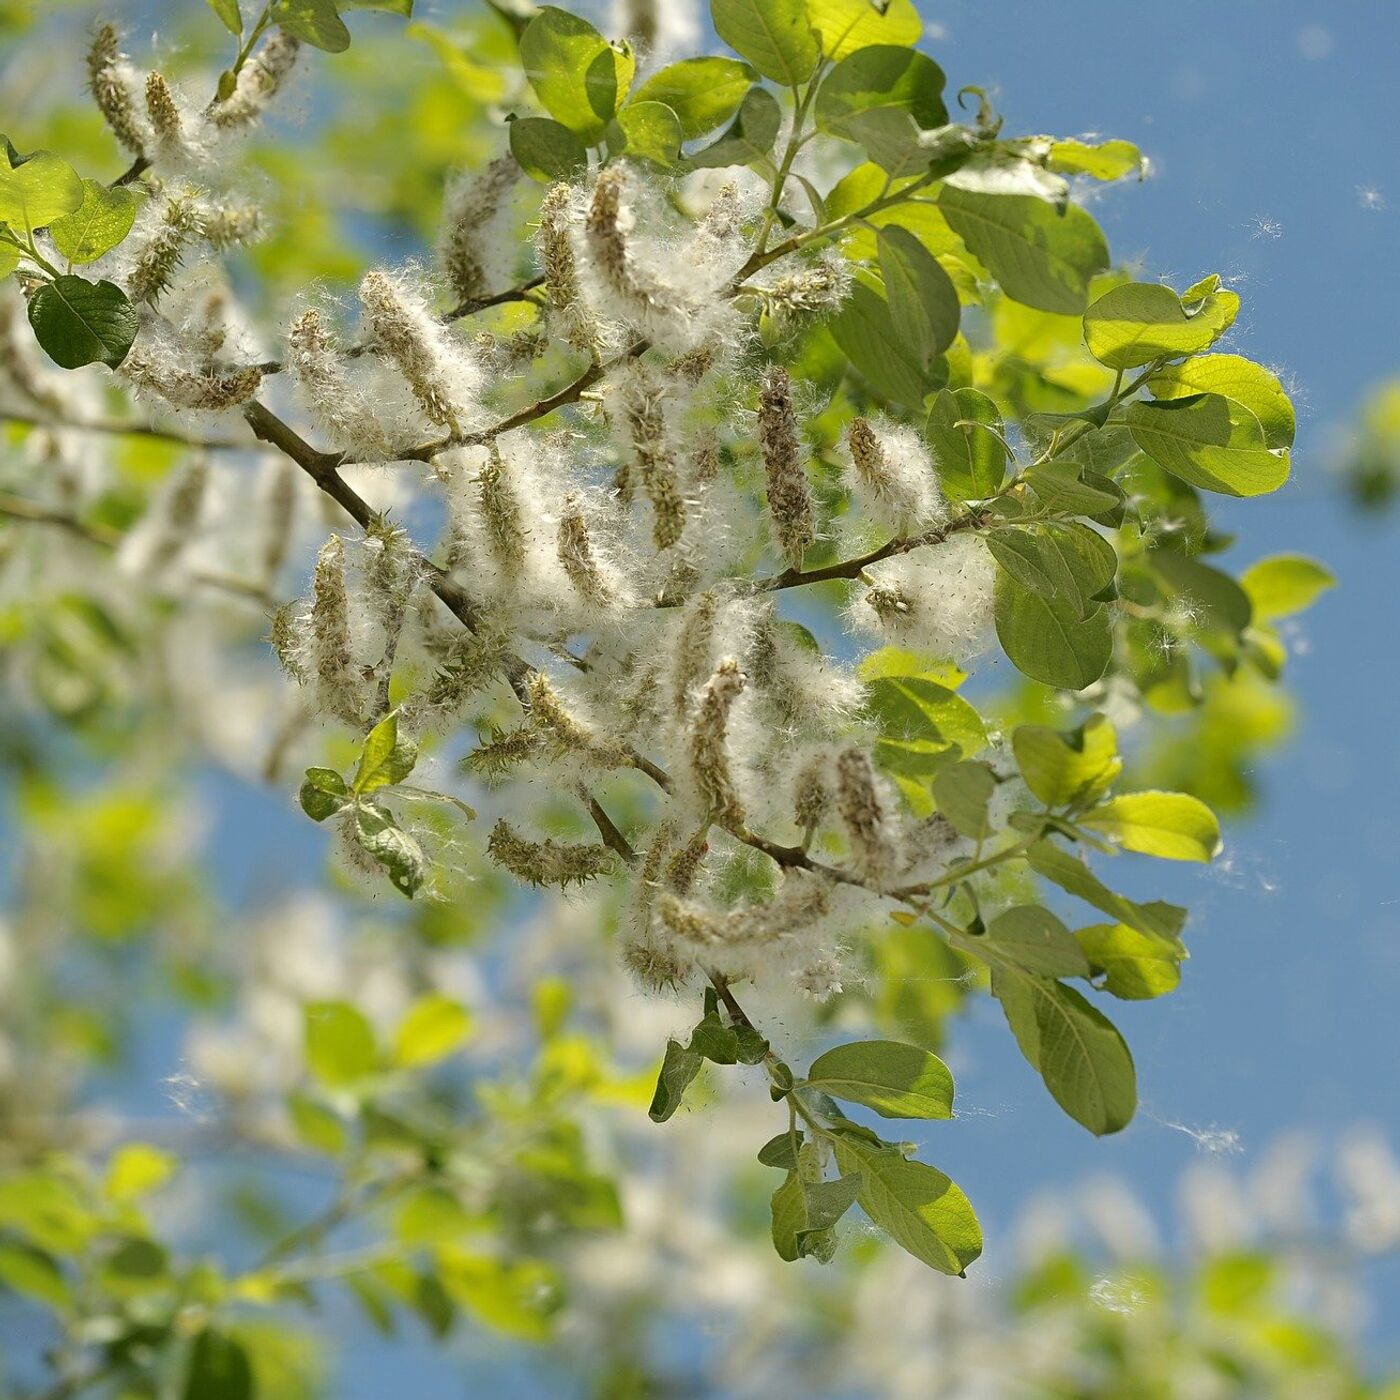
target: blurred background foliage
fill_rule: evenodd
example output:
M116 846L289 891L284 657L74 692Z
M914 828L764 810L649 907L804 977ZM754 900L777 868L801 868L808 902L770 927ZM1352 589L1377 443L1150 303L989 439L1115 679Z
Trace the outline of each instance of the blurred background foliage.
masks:
M782 1268L768 1251L765 1172L726 1146L755 1139L752 1102L715 1102L656 1133L645 1121L658 1045L685 1010L647 1005L627 991L608 954L617 914L605 894L549 901L507 891L474 849L454 849L445 899L400 908L366 895L286 809L297 720L263 647L265 601L203 589L196 614L111 569L112 540L141 516L182 451L177 445L120 439L109 490L82 530L0 521L0 677L5 849L0 959L0 1395L206 1397L427 1394L1043 1396L1047 1397L1400 1396L1366 1361L1355 1338L1355 1260L1400 1243L1400 1177L1381 1145L1361 1140L1328 1151L1336 1186L1311 1219L1305 1168L1282 1146L1273 1172L1244 1180L1211 1160L1182 1185L1187 1223L1166 1249L1134 1200L1109 1183L1021 1213L1019 1263L989 1283L926 1278L871 1235L851 1235L829 1271ZM290 109L247 146L241 178L267 211L267 237L232 261L233 284L255 313L280 318L310 288L344 289L374 260L422 255L433 233L446 173L496 154L503 113L521 100L510 23L484 5L439 4L412 21L356 14L353 48L303 74ZM1181 788L1238 817L1257 800L1256 767L1291 731L1290 702L1251 666L1161 677L1148 742L1127 752L1134 784ZM124 165L80 89L88 0L0 0L0 123L18 143L57 149L85 173L110 180ZM977 381L1017 407L1065 412L1102 392L1104 372L1083 353L1078 322L1006 303L990 309L971 348ZM833 1015L936 1048L975 988L965 960L939 943L893 930ZM207 87L231 44L202 4L127 0L111 8L172 77ZM1400 398L1392 385L1366 409L1343 478L1368 508L1388 503L1400 478ZM1003 724L1063 718L1047 689L1022 681L996 695ZM0 428L0 490L44 466L31 432ZM252 822L278 834L250 844L236 834ZM813 338L810 378L822 382L819 337Z

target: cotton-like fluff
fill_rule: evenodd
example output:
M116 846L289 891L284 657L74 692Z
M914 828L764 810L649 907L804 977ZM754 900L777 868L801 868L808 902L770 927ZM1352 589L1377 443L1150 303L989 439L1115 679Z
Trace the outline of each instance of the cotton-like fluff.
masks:
M212 105L208 112L208 120L214 128L227 132L249 127L263 115L274 98L283 90L296 63L301 47L301 41L281 27L267 37L239 74L232 91Z
M611 32L629 40L651 66L656 66L675 54L695 51L700 39L701 29L697 0L611 0Z
M426 290L408 276L377 270L367 274L360 284L360 297L370 344L384 362L393 366L408 387L427 421L456 435L463 432L475 416L481 375L468 347L432 313Z
M625 165L611 165L601 170L588 194L581 219L575 216L573 249L582 293L596 324L621 326L623 335L612 334L613 341L642 334L657 345L678 353L731 334L735 316L730 302L715 294L727 279L727 265L714 253L700 266L688 261L674 241L652 232L666 228L667 214L652 190L640 187ZM643 214L636 208L639 197L649 201Z
M95 31L87 56L89 91L113 135L134 156L141 157L152 137L139 100L140 79L130 61L121 51L118 33L111 24L101 24Z
M810 257L790 257L777 260L750 279L747 284L755 287L768 314L782 328L822 319L837 312L850 294L852 283L849 261L838 250L827 248Z
M855 417L847 427L844 456L844 482L866 517L895 537L906 538L945 522L948 513L927 450L913 428Z
M988 643L992 624L995 564L983 540L968 532L958 532L939 544L907 551L868 567L864 572L865 589L852 602L848 610L849 621L862 630L875 633L891 643L963 662L980 654Z
M898 802L888 785L876 772L869 756L861 747L853 745L843 750L835 759L835 803L849 843L852 865L867 883L878 889L891 888L904 863L904 843Z
M346 357L322 311L313 307L302 311L293 322L287 334L287 367L302 399L320 429L330 440L332 445L354 461L374 463L392 460L395 447L377 409L378 401L367 392L365 369L371 368Z
M522 174L519 163L508 153L492 161L479 173L459 172L449 181L444 199L437 254L442 272L460 305L504 289L511 284L516 251L513 196Z

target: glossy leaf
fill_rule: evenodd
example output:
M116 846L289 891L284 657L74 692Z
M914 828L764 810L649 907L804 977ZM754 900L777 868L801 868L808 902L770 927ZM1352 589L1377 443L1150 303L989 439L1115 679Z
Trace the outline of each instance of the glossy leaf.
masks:
M542 182L569 181L581 175L587 167L587 150L581 138L572 130L551 118L533 117L519 117L508 124L508 137L511 153L528 176Z
M139 316L121 288L109 281L92 282L67 274L42 285L29 302L28 317L38 343L55 363L68 370L99 362L115 369L125 358L139 330Z
M662 68L644 81L634 94L633 103L660 102L670 108L678 119L684 139L691 140L709 133L733 116L754 82L756 72L750 65L726 57L702 57L682 60Z
M1025 971L1052 978L1087 976L1090 970L1089 963L1072 933L1053 913L1039 905L1022 905L1007 909L991 921L981 939L967 939L960 945L976 953L982 945L1000 959L1011 962Z
M1180 982L1180 952L1124 924L1102 924L1079 929L1074 936L1085 957L1096 973L1104 976L1104 989L1120 999L1137 1000L1151 999L1174 991Z
M1224 290L1214 292L1188 310L1175 292L1160 284L1128 283L1112 288L1089 306L1084 315L1085 342L1092 356L1115 371L1136 368L1156 359L1196 354L1210 347L1233 323L1239 308L1239 296Z
M359 803L355 809L355 834L359 844L383 866L395 888L410 900L420 887L426 874L427 864L424 854L416 841L399 827L391 813L371 803Z
M1078 819L1082 825L1103 833L1130 850L1167 859L1206 862L1211 860L1221 847L1218 820L1199 799L1184 793L1148 791L1124 794L1104 801Z
M679 157L683 134L679 118L667 105L656 101L639 101L628 104L618 115L617 124L624 136L626 154L633 159L646 160L664 167L673 165Z
M830 59L842 59L868 46L909 45L916 43L923 31L923 23L912 0L883 0L877 4L867 0L806 0L806 9L811 25L820 37L822 52Z
M945 493L957 499L982 499L995 493L1004 478L1008 455L1003 435L1003 421L995 402L976 388L939 390L930 410L925 435L933 454L940 481Z
M843 1173L860 1175L859 1202L871 1220L911 1255L940 1272L959 1276L982 1252L982 1235L974 1210L962 1190L944 1174L920 1162L906 1160L896 1149L883 1145L877 1147L853 1135L843 1134L836 1139L836 1159Z
M80 208L84 198L84 183L68 163L51 151L37 151L16 167L0 147L0 222L21 235L46 226Z
M808 1075L809 1085L833 1097L872 1108L883 1117L941 1119L952 1117L954 1090L953 1078L941 1060L918 1047L884 1039L847 1044L825 1052L812 1063Z
M810 78L820 56L818 42L803 0L711 0L711 16L717 35L763 76L787 87L795 87Z
M1027 588L1004 570L999 570L995 587L994 612L997 634L1003 650L1022 673L1045 684L1068 690L1082 690L1104 675L1113 654L1113 637L1109 613L1101 604L1083 617L1076 606L1063 598L1046 596Z
M365 796L387 786L399 783L411 773L417 761L418 751L416 741L399 735L398 715L395 710L374 726L364 741L356 773L351 786L354 795Z
M270 11L270 20L299 39L323 51L335 53L342 52L350 46L351 36L339 14L335 0L273 0Z
M122 242L130 231L136 216L138 201L134 193L125 187L110 187L94 180L83 180L84 197L78 209L54 221L48 230L56 249L72 263L84 264L95 260Z
M1045 726L1022 725L1012 735L1013 752L1027 786L1033 794L1048 806L1057 807L1080 804L1097 796L1109 787L1122 769L1114 728L1105 716L1095 714L1076 730L1062 732Z
M553 6L543 6L522 33L519 43L522 66L541 104L551 116L577 134L587 146L598 143L628 91L635 65L630 49L615 49L584 19Z
M1157 400L1167 400L1205 393L1218 394L1236 401L1253 413L1258 420L1269 448L1290 448L1294 441L1296 422L1292 404L1276 376L1263 367L1236 354L1196 355L1182 364L1167 367L1150 376L1146 386Z
M1126 420L1137 446L1162 468L1197 488L1245 498L1274 491L1288 479L1290 458L1286 450L1269 448L1258 418L1242 404L1213 392L1159 402L1132 402L1126 410Z
M930 372L934 360L952 344L959 327L960 307L957 292L945 271L914 235L896 225L880 229L877 236L879 261L891 318L897 331L909 340L926 375Z
M1020 195L989 195L946 186L939 197L939 205L951 225L1012 299L1042 310L1064 314L1079 314L1085 308L1091 279L1108 267L1108 250L1104 236L1091 216L1072 203L1060 211L1040 198Z
M1132 1119L1137 1103L1135 1071L1131 1055L1118 1030L1078 992L1056 981L1000 965L993 970L992 987L1025 1058L1039 1072L1051 1094L1068 1115L1097 1136L1120 1131Z
M730 127L711 145L690 155L690 163L698 167L721 167L731 165L768 165L782 122L782 112L777 100L764 88L755 85L746 95Z

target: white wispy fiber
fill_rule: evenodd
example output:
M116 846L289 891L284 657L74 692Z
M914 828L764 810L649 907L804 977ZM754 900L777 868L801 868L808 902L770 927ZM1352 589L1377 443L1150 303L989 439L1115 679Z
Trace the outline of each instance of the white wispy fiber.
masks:
M896 537L907 538L945 522L948 512L927 450L918 434L910 427L856 417L848 424L843 451L844 482L866 517Z
M849 605L848 618L855 627L902 646L963 662L976 657L988 645L993 617L993 596L996 566L984 542L974 534L959 531L940 544L907 551L868 567L862 575L867 586Z

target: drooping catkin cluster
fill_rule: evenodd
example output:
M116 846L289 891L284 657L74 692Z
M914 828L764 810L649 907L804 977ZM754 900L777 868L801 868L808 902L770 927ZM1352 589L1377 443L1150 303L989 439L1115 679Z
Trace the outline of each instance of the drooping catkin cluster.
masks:
M320 311L309 307L293 323L288 333L287 366L303 397L334 445L359 461L378 462L391 459L393 449L383 426L347 373L343 360Z
M728 736L731 715L735 702L744 690L746 679L736 658L725 657L702 690L691 725L690 750L691 773L708 817L726 827L742 827L745 817L745 808L739 794L730 759Z
M852 746L843 750L836 759L836 805L850 842L853 856L862 874L877 888L884 888L900 868L902 857L900 845L898 819L891 795L878 781L869 755L860 747Z
M552 839L536 842L523 838L510 823L502 818L492 829L486 847L487 855L523 883L538 886L554 886L565 888L571 884L581 884L610 872L615 863L615 857L607 847L598 844L558 842Z
M154 304L170 289L189 245L200 232L200 213L197 201L191 193L167 193L152 205L131 237L129 247L133 262L125 277L125 286L130 299L137 304Z
M931 459L912 429L882 425L878 428L859 415L848 424L846 439L850 465L846 482L853 496L860 502L867 517L896 536L915 535L947 518Z
M684 229L641 171L613 163L580 187L557 184L543 194L536 245L542 277L538 320L504 337L487 330L474 345L441 320L451 305L499 290L491 263L511 178L498 164L448 197L439 252L449 285L435 300L412 274L372 271L361 284L362 337L349 348L337 341L324 310L302 309L288 331L287 370L319 433L358 462L424 457L448 509L433 573L399 531L331 541L320 553L307 603L275 621L275 645L320 712L364 732L394 695L402 728L459 724L468 704L481 736L460 766L506 812L486 843L492 860L524 882L562 887L607 874L631 884L620 954L641 984L657 990L712 971L741 979L775 974L822 996L841 984L844 940L878 911L880 893L935 872L964 847L946 822L912 821L875 765L858 676L786 615L783 587L830 522L810 483L792 377L742 333L732 291L758 221L739 180L722 185ZM990 614L991 559L973 521L952 522L919 438L884 419L856 418L845 435L846 531L899 546L852 585L848 619L913 649L938 639L940 652L966 660ZM512 813L547 788L596 818L595 795L634 784L649 795L625 832L599 822L605 844L538 839ZM540 387L512 382L536 350L585 347L599 358L585 392L546 424L499 429ZM764 268L761 303L795 317L830 309L848 288L844 263L787 256ZM791 858L735 873L745 841ZM757 415L740 408L744 380L757 383ZM453 588L451 614L430 593L433 580Z
M780 365L766 369L759 388L758 436L766 475L768 511L775 547L791 568L800 571L805 550L815 541L812 499L802 460L790 376Z
M114 136L134 157L143 155L147 137L138 114L134 94L138 78L128 59L121 52L117 31L112 25L103 23L96 29L87 55L88 87L98 108Z
M360 285L360 297L374 348L399 371L427 420L458 435L472 414L479 374L466 346L456 341L431 311L426 300L403 279L379 270L367 274Z
M503 289L508 285L514 259L512 195L523 173L513 156L507 154L493 160L479 175L459 174L447 185L439 244L439 257L447 282L461 305Z
M653 513L653 540L657 551L667 549L680 541L685 524L685 513L674 448L668 428L663 393L644 366L638 365L633 368L623 388L623 407L631 439L637 476L651 504Z
M301 46L301 40L279 27L265 41L240 72L232 92L216 101L209 111L209 120L218 128L229 130L246 127L258 119L284 86L297 61Z
M589 322L582 308L577 266L571 240L571 192L566 184L554 184L547 191L540 208L538 239L539 257L548 299L549 315L560 335L577 349L590 351L596 339L596 330Z

